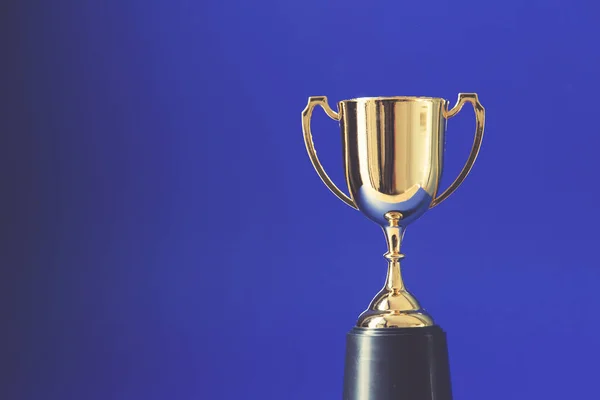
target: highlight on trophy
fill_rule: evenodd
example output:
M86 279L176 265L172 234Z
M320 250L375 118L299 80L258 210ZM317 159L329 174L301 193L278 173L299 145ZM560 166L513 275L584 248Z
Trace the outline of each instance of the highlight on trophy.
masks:
M384 255L388 262L388 270L385 285L358 319L357 326L365 328L404 328L433 326L433 319L421 307L418 301L406 289L401 276L400 261L404 257L400 250L405 228L430 209L445 201L461 184L469 173L479 153L484 130L485 110L474 93L461 93L454 107L448 110L448 101L442 98L420 97L367 97L340 101L336 112L328 105L326 96L310 97L307 106L302 113L302 123L305 143L311 161L318 174L327 187L344 203L360 211L367 217L382 227L389 249ZM470 155L458 176L451 185L440 193L440 180L442 171L446 120L456 115L467 102L475 109L476 124L475 135ZM311 134L311 116L316 106L321 106L328 116L339 122L342 134L342 151L349 196L335 185L324 170L317 156Z

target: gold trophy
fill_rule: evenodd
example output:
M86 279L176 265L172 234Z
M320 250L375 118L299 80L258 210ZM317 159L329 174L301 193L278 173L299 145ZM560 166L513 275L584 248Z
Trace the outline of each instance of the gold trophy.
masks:
M314 168L327 187L341 200L351 207L360 211L383 228L388 248L384 256L388 261L387 277L383 288L359 317L355 328L348 332L344 381L344 400L451 400L450 380L445 333L422 308L414 296L408 292L402 280L400 262L404 255L399 251L406 227L427 211L447 199L462 183L470 171L479 153L484 130L485 110L474 93L461 93L455 106L448 110L448 101L442 98L418 97L368 97L339 101L337 112L329 107L326 96L310 97L307 106L302 113L302 123L306 147ZM476 122L475 136L470 155L455 181L444 192L438 193L443 164L446 121L457 114L465 103L471 103L475 110ZM317 156L311 135L310 120L315 106L321 106L329 117L340 122L345 173L349 196L339 189L327 175Z

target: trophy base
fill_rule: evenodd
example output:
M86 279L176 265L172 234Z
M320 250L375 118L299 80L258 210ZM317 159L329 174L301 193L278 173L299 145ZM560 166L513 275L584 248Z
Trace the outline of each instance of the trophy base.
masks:
M356 327L347 334L346 358L345 363L343 400L452 400L449 364L446 337L444 332L438 325L433 326L412 328L389 328L373 329Z

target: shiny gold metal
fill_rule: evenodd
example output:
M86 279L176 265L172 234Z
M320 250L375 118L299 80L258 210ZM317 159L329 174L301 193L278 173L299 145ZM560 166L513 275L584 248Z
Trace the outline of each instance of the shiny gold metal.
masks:
M414 327L431 325L434 321L421 308L416 299L405 289L400 272L400 243L407 225L419 218L425 212L445 200L460 186L470 171L478 155L482 140L485 116L485 111L479 102L476 94L459 94L457 104L448 111L446 99L426 97L373 97L345 100L338 103L339 114L329 107L325 96L311 97L302 115L305 144L313 166L327 187L339 198L350 206L359 210L383 228L388 244L388 252L384 255L388 262L388 273L385 286L373 300L367 310L359 317L358 325L362 327ZM438 196L438 191L442 170L446 120L457 114L466 102L473 104L477 121L475 137L470 155L465 165L454 182ZM341 191L326 174L316 154L310 129L310 121L313 110L319 104L332 119L339 120L342 132L345 174L350 196Z
M479 102L477 94L473 93L469 94L459 94L457 102L451 110L445 112L444 117L448 119L456 115L462 108L466 102L470 102L474 109L476 117L476 131L471 151L466 163L456 179L443 193L432 201L431 208L432 208L439 204L449 197L462 183L469 173L479 153L483 137L485 120L485 111L483 107Z
M343 192L337 187L329 177L322 166L318 158L312 137L310 123L314 107L318 105L322 107L327 115L334 120L339 121L339 114L332 110L328 104L326 96L322 96L318 97L310 97L308 104L302 113L302 120L305 144L313 165L321 179L330 190L341 200L352 208L357 209L355 203Z
M388 261L388 270L385 285L372 301L367 309L358 318L357 326L368 328L413 327L433 326L433 319L423 310L415 297L406 290L401 276L400 261L405 256L399 252L404 229L398 223L403 217L401 213L392 211L384 214L389 224L383 228L385 233L389 251L383 255Z

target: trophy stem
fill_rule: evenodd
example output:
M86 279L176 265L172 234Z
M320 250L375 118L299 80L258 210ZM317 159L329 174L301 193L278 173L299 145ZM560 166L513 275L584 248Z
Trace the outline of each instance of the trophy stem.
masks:
M388 246L388 252L383 255L388 261L388 269L385 286L386 289L396 294L401 291L405 290L404 284L401 273L400 264L400 260L405 257L400 251L400 247L404 232L404 227L400 226L399 222L402 217L402 214L398 212L388 212L385 216L390 225L383 227Z
M384 215L389 224L383 227L389 250L383 255L388 261L388 270L385 285L373 299L367 310L360 315L357 322L357 327L368 328L405 328L433 326L433 319L421 307L416 298L406 290L401 273L400 261L405 256L399 251L405 228L399 223L403 215L395 210Z

